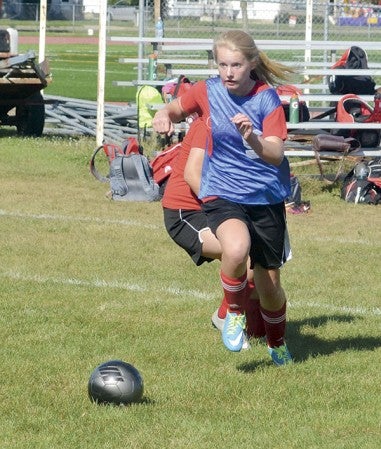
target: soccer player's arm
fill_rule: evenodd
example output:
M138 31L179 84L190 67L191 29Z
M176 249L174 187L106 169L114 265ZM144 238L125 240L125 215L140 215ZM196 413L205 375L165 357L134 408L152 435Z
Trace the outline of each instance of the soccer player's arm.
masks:
M171 135L174 131L174 126L173 124L181 121L191 114L195 113L202 116L202 109L199 103L200 98L205 102L207 102L206 98L206 87L204 81L199 81L183 94L166 105L156 113L153 119L153 128L157 133Z
M154 129L157 133L162 134L172 135L174 131L174 127L173 123L176 123L180 121L184 118L184 114L182 109L177 98L171 102L167 104L161 110L157 111L153 119L152 124Z
M197 147L192 147L189 154L186 164L184 172L184 178L187 183L190 187L193 192L198 196L200 188L201 176L202 169L205 151L205 149Z
M259 132L253 128L253 124L248 116L242 113L236 114L232 119L232 121L237 127L242 136L259 157L268 163L278 166L280 165L284 157L284 141L287 137L287 129L282 106L279 106L267 116L265 118L263 122L263 131Z
M192 126L192 140L191 140L189 153L184 170L184 179L194 193L194 194L198 196L200 188L202 170L205 150L210 143L210 132L204 121L199 118Z

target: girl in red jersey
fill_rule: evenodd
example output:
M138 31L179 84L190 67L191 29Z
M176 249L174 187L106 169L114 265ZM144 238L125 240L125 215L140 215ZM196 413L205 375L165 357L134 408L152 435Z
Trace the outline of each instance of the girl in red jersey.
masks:
M206 215L202 212L200 202L197 196L200 184L200 170L188 170L186 180L184 176L184 172L190 152L194 150L204 152L210 141L210 133L202 120L197 119L191 126L181 145L180 152L166 186L162 200L165 226L168 233L175 242L187 252L197 266L221 258L221 247L219 242L208 226ZM248 273L248 283L249 287L245 301L244 310L247 317L246 330L247 336L259 338L265 335L263 320L259 308L259 300L252 280L253 274L251 269ZM222 331L228 307L225 297L220 306L214 313L212 317L212 323L218 329Z
M287 136L285 117L279 97L272 85L278 79L286 78L289 69L268 59L256 46L251 36L239 30L225 32L215 40L213 49L220 76L198 82L185 94L156 113L153 123L154 129L160 133L173 133L173 123L194 112L200 116L211 130L212 148L208 150L203 161L199 197L203 203L202 207L207 216L209 226L220 242L222 251L221 264L221 281L229 307L222 334L223 343L230 351L241 351L244 339L245 317L243 306L247 288L247 262L249 257L254 271L254 279L260 297L261 311L264 320L269 354L276 365L286 365L293 361L284 339L286 324L286 296L280 282L280 268L290 256L284 204L284 200L290 193L290 174L288 161L284 156L283 142Z

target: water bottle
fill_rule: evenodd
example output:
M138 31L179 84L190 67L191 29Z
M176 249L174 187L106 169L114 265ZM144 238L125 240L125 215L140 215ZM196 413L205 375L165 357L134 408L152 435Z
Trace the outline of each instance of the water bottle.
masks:
M148 65L148 79L151 80L156 80L157 78L157 54L153 53L154 54L150 54L148 60L149 64Z
M365 163L362 162L357 164L356 165L354 168L354 174L357 180L362 180L367 179L367 178L369 175L369 169Z
M155 37L159 39L164 37L164 25L162 20L161 17L159 17L155 25Z
M364 196L366 192L367 179L369 175L369 167L364 163L362 162L357 164L354 168L354 173L356 180L356 184L357 186L355 199L354 201L356 204L364 202L365 200Z
M371 113L372 121L375 122L381 122L381 92L376 92L375 96L374 97L374 109L372 115Z
M289 122L292 123L299 123L299 98L297 94L293 94L290 99L289 112Z

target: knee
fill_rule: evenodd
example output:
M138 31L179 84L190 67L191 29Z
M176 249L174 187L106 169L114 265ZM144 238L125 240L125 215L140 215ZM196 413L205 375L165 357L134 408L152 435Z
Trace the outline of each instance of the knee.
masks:
M249 249L248 245L244 242L238 241L230 242L223 250L223 257L227 258L233 264L238 266L246 263L249 253Z

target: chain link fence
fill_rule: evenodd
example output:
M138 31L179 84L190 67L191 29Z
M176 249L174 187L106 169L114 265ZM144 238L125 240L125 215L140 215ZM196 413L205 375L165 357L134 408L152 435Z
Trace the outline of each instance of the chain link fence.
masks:
M138 17L142 9L144 16L144 35L153 35L155 18L160 15L165 22L166 37L189 37L193 36L211 38L218 32L226 28L239 27L253 33L256 38L277 39L281 38L298 39L304 37L306 18L306 0L272 0L268 1L234 0L121 0L108 3L109 28L116 26L123 27L131 32L137 32ZM377 41L381 35L381 1L377 0L358 2L351 0L334 1L330 0L313 1L313 40L341 40L354 41L355 39ZM47 16L49 20L62 20L78 22L96 20L99 12L99 2L95 0L48 0ZM39 20L39 0L22 1L2 0L1 18L20 20Z
M221 32L232 28L242 29L250 33L257 40L281 40L285 45L277 45L279 49L266 51L269 57L279 61L291 62L300 67L305 58L304 50L291 50L291 46L287 47L287 42L294 40L305 40L307 28L310 32L312 41L342 42L349 47L353 45L361 46L361 42L381 43L381 1L362 3L351 0L333 1L327 0L313 1L313 10L310 30L308 28L306 0L257 1L245 0L117 0L108 2L107 15L107 36L155 37L155 25L159 16L164 20L164 37L173 39L182 38L206 38L211 39ZM97 36L99 24L99 0L48 0L47 19L47 35L52 34L67 36L68 34ZM22 32L39 32L40 8L38 0L32 2L8 0L0 0L2 6L0 23L3 27L11 26ZM139 71L146 70L143 79L149 79L149 66L153 49L149 41L144 47L143 55L136 51L136 56L145 61L138 63L129 61L128 66L129 74L126 80L126 66L119 68L123 73L117 81L127 81L136 80L136 69L138 64L138 80L140 80ZM344 50L313 51L310 61L318 67L329 67L334 60L340 58ZM381 66L381 44L379 49L368 51L369 64L372 68ZM206 59L206 52L195 47L185 55L187 59ZM167 67L161 64L157 75L160 80L168 79ZM303 74L297 73L293 79L293 83L304 83L306 80ZM130 100L135 98L135 88L127 87L128 93L124 93ZM310 78L308 82L317 84L321 83L322 75ZM375 76L376 85L381 86L381 76ZM124 56L123 47L119 47L117 55ZM178 58L177 54L171 53L170 57ZM165 59L165 54L160 54L159 58ZM172 68L182 69L181 66ZM206 67L200 64L201 69Z
M160 14L164 23L164 37L212 38L217 34L227 29L236 28L244 29L253 35L255 40L266 39L286 40L304 39L306 35L306 0L255 1L245 0L119 0L108 2L107 35L142 36L155 36L155 22ZM358 2L351 0L334 1L330 0L313 1L311 36L312 40L334 41L344 41L351 45L361 45L361 41L381 42L381 1ZM99 19L99 2L95 0L48 0L47 27L49 32L49 21L54 21L54 28L65 27L66 31L81 32L90 28L96 32ZM22 28L24 20L35 21L35 31L38 31L40 1L24 1L2 0L2 19L17 20L17 28ZM368 55L370 60L381 57L376 53ZM139 24L144 28L138 30ZM373 62L381 62L374 59ZM142 14L144 19L140 20Z
M165 25L165 37L198 37L213 38L215 34L228 28L241 28L252 33L256 39L303 39L305 35L306 19L306 0L257 1L245 0L120 0L108 5L108 25L111 33L114 28L124 29L129 35L138 33L139 14L144 14L144 36L154 36L155 17L161 16ZM381 1L357 2L352 0L326 1L313 1L312 28L312 40L341 40L350 42L361 41L380 41L381 33ZM85 22L97 22L100 3L96 0L48 0L47 20L71 21L80 28ZM2 0L2 19L39 21L39 1L24 1Z
M144 14L144 36L154 36L155 20L160 15L164 21L165 37L195 37L212 38L215 34L228 28L241 28L253 34L255 39L303 39L305 35L306 21L306 0L263 1L239 0L140 0L119 0L113 5L108 5L108 25L110 34L115 30L131 35L138 33L139 14ZM352 0L326 1L313 1L312 40L380 41L381 33L381 1L357 2ZM73 25L75 29L80 29L90 23L96 26L99 10L99 2L95 0L48 0L47 18L52 21L61 21L61 24L55 23L55 27ZM23 1L2 0L2 18L21 27L23 20L35 21L37 26L39 19L39 0L27 2Z

